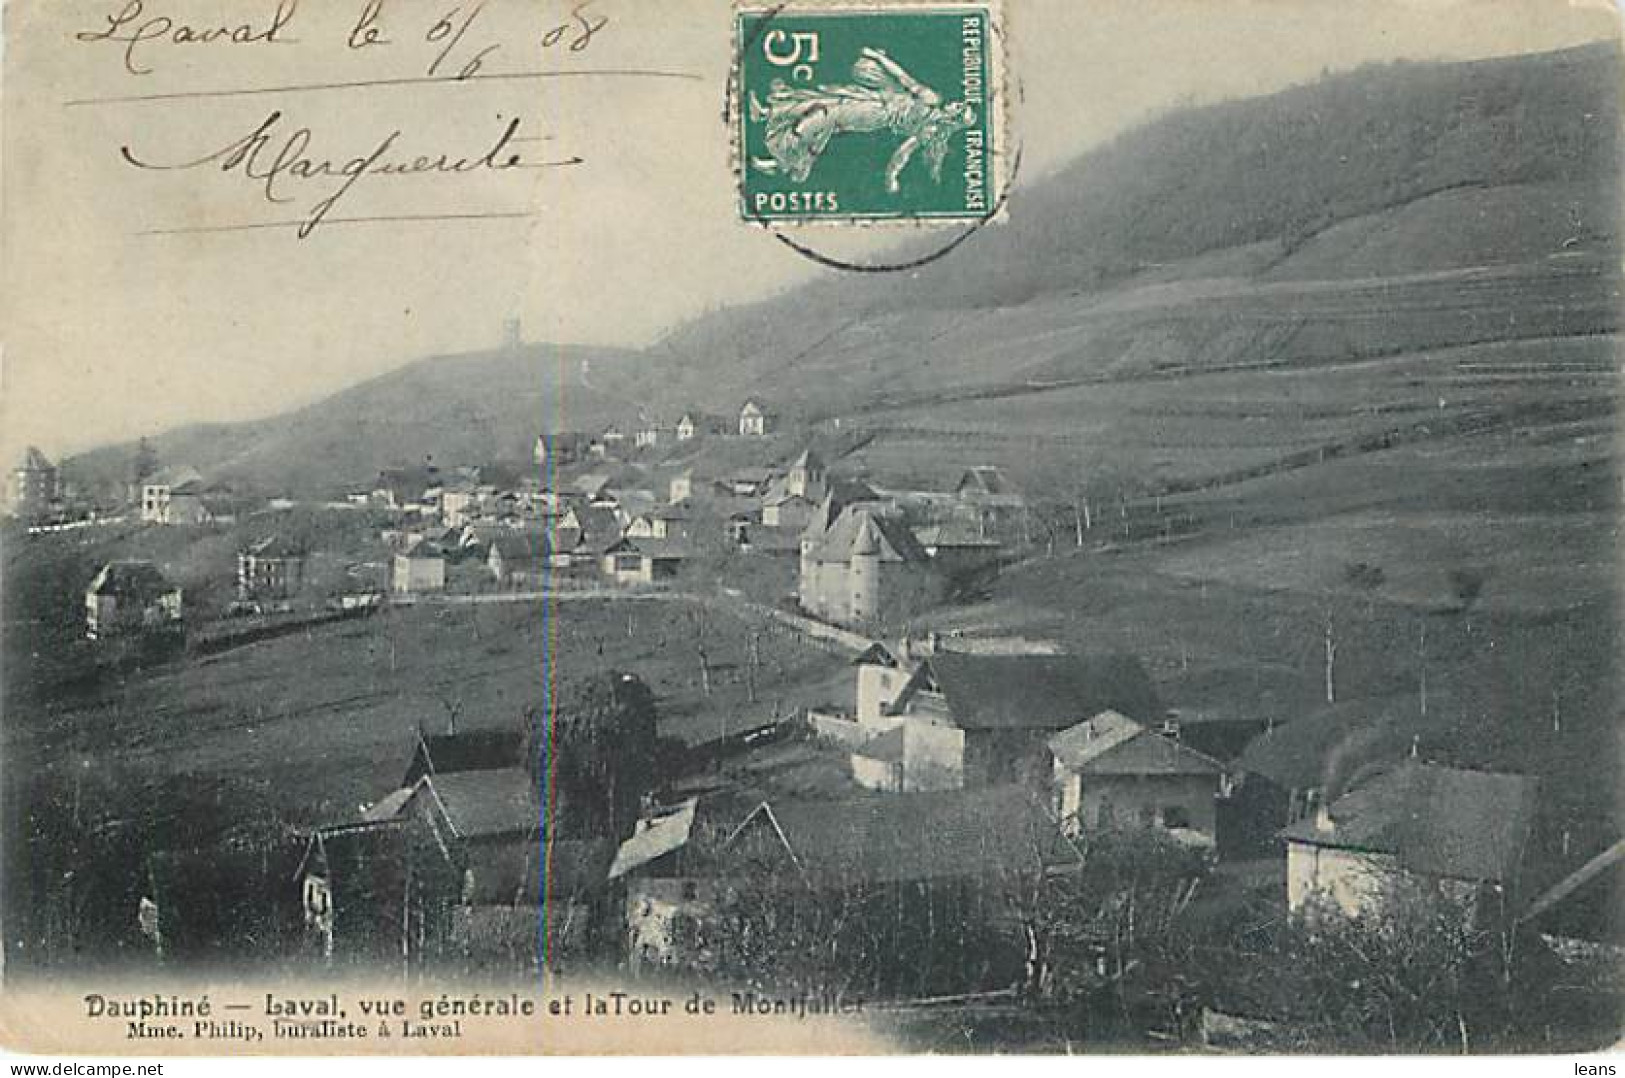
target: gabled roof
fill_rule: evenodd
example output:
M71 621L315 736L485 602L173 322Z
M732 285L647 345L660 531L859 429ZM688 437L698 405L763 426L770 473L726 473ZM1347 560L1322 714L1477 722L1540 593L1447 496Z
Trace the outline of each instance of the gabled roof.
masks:
M391 792L375 803L364 809L360 814L362 821L372 823L384 822L397 818L411 796L413 789L409 786L404 786Z
M398 909L406 885L407 841L399 822L389 821L322 828L313 834L295 872L296 881L310 874L326 879L333 909L335 935L367 937L376 929L378 911Z
M279 535L273 535L251 542L240 552L254 557L264 559L289 558L301 557L304 553L295 543Z
M761 804L729 839L728 848L739 856L751 851L739 838L757 826L787 854L791 869L814 879L835 883L890 883L1034 873L1079 867L1083 859L1028 790L1018 785L965 790L885 795L838 802L778 801Z
M573 490L584 495L596 495L611 483L611 477L605 473L586 473L575 478L570 485Z
M203 477L196 469L189 466L172 466L142 480L144 486L166 486L172 489L192 484L201 485Z
M1197 775L1220 774L1223 769L1219 762L1114 711L1108 710L1051 737L1047 744L1061 765L1076 773L1098 775Z
M98 596L147 603L179 589L169 582L153 562L141 560L121 560L107 563L92 580L87 592Z
M1539 781L1528 776L1460 770L1408 760L1348 791L1329 807L1330 828L1323 828L1313 816L1298 822L1280 832L1288 841L1323 847L1393 855L1403 868L1425 875L1455 879L1508 882L1518 873L1533 820Z
M456 834L462 839L477 839L540 832L542 828L540 795L537 783L524 768L470 771L423 776L416 790L436 804Z
M979 465L968 468L962 477L957 489L959 493L994 495L1010 495L1016 493L1000 468L989 465Z
M1160 715L1163 708L1143 667L1135 657L1116 653L1087 656L1036 654L998 655L939 653L924 661L894 705L900 712L916 692L933 685L945 700L953 723L962 728L1019 728L1061 730L1104 711L1115 710L1127 715Z
M582 541L590 546L606 547L618 539L621 533L621 525L613 511L603 507L586 507L575 510L576 518L581 527Z
M624 511L634 515L649 511L664 502L651 491L643 488L612 487L600 492L600 498L608 497L613 499L616 505Z
M890 668L895 668L899 666L898 660L884 644L875 642L852 660L852 665L878 665Z
M642 554L653 560L680 560L691 556L691 548L682 540L647 537L623 537L610 545L604 550L603 554L630 553Z
M846 563L855 555L878 555L883 562L901 563L905 562L926 563L929 557L912 532L900 517L865 503L856 503L843 510L833 526L816 542L811 554L814 559L823 562Z
M54 470L55 465L36 447L31 445L26 448L19 470L36 471L45 471Z
M419 736L413 757L402 782L402 786L412 786L425 774L448 774L456 772L494 770L514 767L521 762L523 737L516 729L475 729L449 734Z
M847 508L858 503L879 501L879 495L862 480L836 478L830 481L825 495L803 532L803 538L820 543L840 519Z
M650 820L640 821L632 836L621 844L608 870L608 879L612 880L653 862L685 846L690 839L696 817L698 798L690 798L673 811Z

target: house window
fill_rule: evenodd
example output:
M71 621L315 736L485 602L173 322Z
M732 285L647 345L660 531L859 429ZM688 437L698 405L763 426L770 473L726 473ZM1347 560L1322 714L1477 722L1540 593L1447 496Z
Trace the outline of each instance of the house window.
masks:
M1162 818L1163 826L1171 829L1175 828L1188 829L1192 826L1189 814L1183 806L1172 805L1162 808Z
M620 554L615 556L614 563L616 572L638 572L641 567L641 556L634 554Z

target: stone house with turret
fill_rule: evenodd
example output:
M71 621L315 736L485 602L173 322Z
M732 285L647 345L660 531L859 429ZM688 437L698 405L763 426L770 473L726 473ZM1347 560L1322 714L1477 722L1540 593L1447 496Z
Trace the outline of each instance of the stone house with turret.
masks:
M20 464L12 472L8 500L13 515L25 520L37 520L45 517L53 511L60 496L60 482L58 468L36 447L29 445Z
M842 625L868 625L905 616L940 599L944 586L931 561L899 514L876 500L843 500L839 491L828 493L801 536L798 595L801 606L814 616Z

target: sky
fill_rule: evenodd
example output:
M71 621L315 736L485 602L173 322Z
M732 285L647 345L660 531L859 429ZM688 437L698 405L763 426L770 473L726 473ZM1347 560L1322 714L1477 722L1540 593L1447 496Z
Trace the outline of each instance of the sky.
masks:
M487 0L464 28L475 0L281 0L293 13L271 33L278 0L144 0L139 19L117 21L136 0L11 0L6 6L3 102L3 351L0 355L0 459L11 462L31 443L56 456L185 424L251 418L292 408L425 356L497 347L515 317L526 340L642 347L697 313L782 290L823 272L737 217L725 104L730 61L729 5L713 0ZM1010 121L1028 183L1133 125L1175 107L1264 93L1374 61L1476 58L1564 47L1618 34L1611 8L1543 0L1004 0ZM311 160L364 156L397 131L384 159L485 154L518 119L508 151L535 168L361 177L332 207L329 218L497 213L500 217L320 224L302 239L293 228L235 227L307 218L342 178L289 178L251 179L229 151L265 132L261 170L301 128ZM221 27L258 40L174 42L178 27ZM427 82L478 61L475 80Z

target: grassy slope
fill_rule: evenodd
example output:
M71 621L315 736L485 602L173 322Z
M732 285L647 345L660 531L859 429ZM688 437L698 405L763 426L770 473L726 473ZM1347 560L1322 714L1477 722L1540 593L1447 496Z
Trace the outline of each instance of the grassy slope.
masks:
M951 257L909 275L831 275L793 293L697 319L646 354L543 348L427 360L295 413L254 424L182 431L158 444L166 461L216 464L223 475L291 489L368 479L381 466L422 458L470 460L519 455L539 426L586 429L648 409L669 414L703 401L727 405L756 392L803 416L846 414L877 402L1014 379L1098 375L1172 363L1207 364L1262 353L1293 361L1514 336L1588 331L1613 320L1598 313L1598 267L1614 264L1617 49L1602 46L1472 64L1399 64L1362 70L1267 97L1176 113L1123 136L1059 173L1018 188L1006 224L985 230ZM1389 287L1367 283L1353 317L1333 292L1326 317L1300 293L1259 287L1514 265L1527 267L1512 289L1554 300L1529 303L1522 325L1506 326L1495 280L1469 283L1457 308L1448 279L1406 301L1423 313L1394 317ZM1527 268L1576 252L1590 254L1590 282ZM128 457L123 450L80 461L83 471L115 475ZM1229 294L1210 316L1176 308ZM594 364L590 388L579 384L582 359ZM1177 287L1165 296L1146 289L1159 282Z
M657 693L664 735L696 741L760 724L804 705L828 702L832 677L849 682L844 662L755 623L686 603L574 601L542 610L535 604L408 608L155 669L100 688L88 698L12 707L5 723L7 866L1 874L8 917L6 946L50 938L42 918L69 867L87 876L89 939L127 929L125 906L95 897L139 886L143 856L159 850L281 839L285 849L294 830L345 818L393 789L409 760L415 730L443 731L455 712L459 729L511 727L546 700L545 680L563 683L611 669L635 670ZM758 696L750 699L747 666L750 634L758 633ZM13 966L70 961L69 955L7 952ZM702 687L697 644L702 632L711 672L710 695ZM86 845L122 851L83 865L74 852Z

